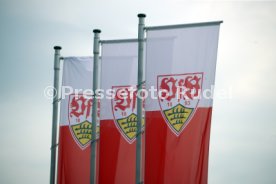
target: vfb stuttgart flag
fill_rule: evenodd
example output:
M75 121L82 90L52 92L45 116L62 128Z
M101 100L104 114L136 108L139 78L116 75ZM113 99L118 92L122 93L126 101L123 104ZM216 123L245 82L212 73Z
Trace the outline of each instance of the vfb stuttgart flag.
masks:
M146 98L146 112L145 140L146 144L145 165L145 184L206 184L208 180L208 157L210 130L212 107L212 99L208 98L203 95L205 90L210 90L214 84L218 41L219 22L207 24L195 24L186 26L166 27L161 27L157 29L147 29L147 36L146 65L146 89L154 87L157 91L158 98Z
M137 104L136 99L137 87L136 89L137 81L137 72L138 60L137 55L138 45L136 41L122 41L124 40L116 42L103 42L102 47L102 70L101 74L102 84L102 88L106 94L112 94L101 100L101 115L100 148L100 173L99 182L102 184L128 184L135 183L135 172L136 150L137 113ZM111 89L111 93L107 92Z
M60 114L59 148L58 159L58 184L90 184L90 151L92 120L92 107L93 103L92 94L86 93L85 92L92 88L92 73L93 67L92 65L93 61L91 57L68 57L64 59L63 69L62 90L62 96ZM99 124L97 127L97 137L99 133ZM97 148L96 155L98 161L98 146ZM98 112L98 121L99 119L99 110Z

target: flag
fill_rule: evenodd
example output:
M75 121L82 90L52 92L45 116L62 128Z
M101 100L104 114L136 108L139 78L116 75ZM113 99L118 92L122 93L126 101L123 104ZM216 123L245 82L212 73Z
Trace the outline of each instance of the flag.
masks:
M102 61L101 82L103 91L106 95L105 98L101 99L101 111L100 154L100 171L99 182L102 184L128 184L135 183L136 136L137 124L137 108L136 95L138 56L138 45L136 41L121 41L111 42L102 42ZM125 94L125 97L121 96L120 94Z
M93 62L92 57L66 57L64 59L63 70L61 102L60 115L59 141L58 162L58 184L90 184L90 177L91 133L92 123L91 125L92 117L92 105L93 101L92 96L92 84ZM97 132L99 132L99 128L97 126ZM96 154L98 160L98 151Z
M214 84L218 41L219 24L220 23L199 24L195 24L187 26L150 28L147 31L146 70L146 88L149 89L152 85L157 91L154 93L156 98L146 98L146 127L145 184L206 184L208 173L208 156L211 118L212 110L212 99L203 97L205 93L209 94ZM209 93L205 92L209 89Z

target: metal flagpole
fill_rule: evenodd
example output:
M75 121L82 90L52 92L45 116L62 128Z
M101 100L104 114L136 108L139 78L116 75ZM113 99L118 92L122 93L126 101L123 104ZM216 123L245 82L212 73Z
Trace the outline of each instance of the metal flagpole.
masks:
M93 53L94 57L93 70L93 97L92 116L92 125L91 148L90 167L90 184L95 184L96 182L96 150L97 140L96 131L98 118L97 114L98 110L98 102L96 91L99 87L99 71L100 64L99 63L99 46L100 36L101 30L95 29L94 31L93 29L94 35L94 40Z
M136 184L144 183L141 180L141 157L142 153L141 134L142 129L143 113L143 99L140 97L139 99L139 96L143 96L141 95L137 95L137 122L136 141ZM139 91L143 90L144 76L144 29L145 25L144 22L146 15L144 14L138 14L139 21L138 30L138 84L137 88L138 94L142 94Z
M58 98L60 85L59 83L60 63L60 50L63 49L59 46L54 46L55 53L54 58L54 82L53 99L53 103L52 122L52 135L51 152L51 156L50 175L50 184L55 184L56 162L56 157L57 137L57 132L58 112L58 103L59 99Z

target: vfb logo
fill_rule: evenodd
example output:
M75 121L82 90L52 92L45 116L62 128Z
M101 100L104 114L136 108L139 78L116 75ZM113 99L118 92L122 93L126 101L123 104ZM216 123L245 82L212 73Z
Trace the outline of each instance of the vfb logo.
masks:
M92 122L92 108L93 100L91 95L77 94L71 94L70 96L69 94L68 114L69 124L71 133L74 139L81 149L83 149L87 148L90 143L91 139L92 125L91 120ZM97 137L99 134L99 111L98 109L97 120L97 129L96 127Z
M194 114L199 103L203 80L203 73L192 73L190 74L163 75L159 75L157 80L158 90L158 98L161 110L162 115L169 127L175 135L179 136L184 129L190 122Z
M115 96L112 100L111 102L113 115L115 124L121 134L129 144L133 143L136 138L137 128L137 88L129 85L130 86L113 86L112 88L114 92ZM144 118L142 122L142 128L144 125Z

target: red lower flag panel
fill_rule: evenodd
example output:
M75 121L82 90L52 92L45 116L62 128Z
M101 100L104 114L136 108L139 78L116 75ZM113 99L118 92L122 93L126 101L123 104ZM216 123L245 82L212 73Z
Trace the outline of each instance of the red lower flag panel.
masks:
M136 142L129 144L122 136L114 124L114 120L101 120L100 143L100 171L99 180L100 184L128 184L135 183L135 164Z
M69 128L69 126L61 126L60 129L59 148L58 167L58 176L57 183L60 184L90 184L90 146L83 150L78 146L76 142L73 138ZM98 160L99 152L97 147L97 154L96 152L97 158L97 168L96 170L98 171L99 164Z
M179 136L176 136L164 120L160 111L152 111L146 112L146 144L145 167L145 184L207 184L208 176L208 156L210 133L210 128L212 108L199 108L196 111L192 119Z

